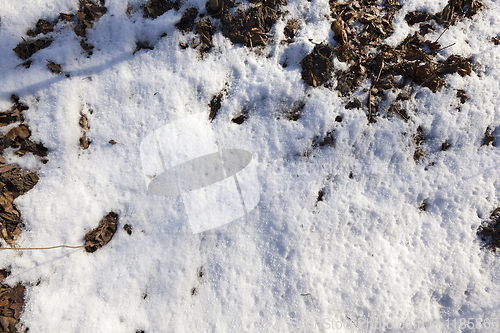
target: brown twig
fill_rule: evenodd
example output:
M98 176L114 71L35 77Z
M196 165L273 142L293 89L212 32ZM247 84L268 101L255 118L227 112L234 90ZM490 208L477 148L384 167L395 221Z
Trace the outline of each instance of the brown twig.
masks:
M439 36L434 42L435 43L440 39L443 34L447 31L449 27L447 26Z
M301 296L309 296L312 302L314 307L316 308L316 306L312 297L310 293L304 293L306 294L301 294Z
M436 53L452 46L456 44L455 42L447 46L437 50Z

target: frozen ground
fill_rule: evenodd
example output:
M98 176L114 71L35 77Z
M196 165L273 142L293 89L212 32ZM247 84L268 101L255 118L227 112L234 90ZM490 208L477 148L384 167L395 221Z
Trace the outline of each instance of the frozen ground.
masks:
M179 42L190 42L193 33L182 35L175 27L185 9L193 5L205 13L205 1L186 0L179 12L172 10L156 20L145 20L139 12L127 18L125 1L106 0L108 11L87 33L95 49L91 59L83 54L72 30L58 25L53 45L34 54L31 68L16 67L21 61L12 50L39 18L54 19L61 12L76 12L77 0L1 2L0 6L1 110L10 108L9 96L15 92L30 108L25 114L34 140L41 140L50 151L45 165L28 156L9 160L39 172L40 180L33 190L15 200L26 226L17 244L27 247L82 243L83 236L110 210L119 214L120 228L110 243L91 255L80 249L1 253L1 267L11 266L12 274L5 282L28 285L21 323L32 332L308 332L424 331L461 332L460 324L472 318L473 328L486 319L500 325L500 267L497 255L482 250L476 234L477 228L500 203L500 146L480 146L487 126L500 137L500 47L491 43L491 37L500 34L500 1L486 1L487 9L449 29L440 40L442 45L456 44L440 52L444 56L455 54L472 57L476 67L471 76L448 75L447 87L436 93L418 86L412 97L415 106L408 123L397 117L379 117L376 124L368 125L365 111L344 109L345 100L329 89L308 87L301 78L299 61L318 43L333 39L327 0L290 1L285 10L302 22L295 43L289 46L270 42L261 55L231 43L218 32L214 37L214 49L201 60L195 49L180 50ZM250 150L256 160L261 193L260 204L245 218L203 233L191 234L180 200L149 195L143 181L139 149L142 138L170 121L195 113L208 120L208 101L227 84L229 93L211 127L221 147ZM438 12L447 2L406 0L394 20L395 33L387 42L397 44L412 30L404 21L404 14L417 9ZM316 148L308 158L302 156L315 138L334 130L335 147ZM91 147L84 151L79 146L81 111L89 116ZM413 134L420 125L426 135L424 159L415 163ZM279 112L300 99L306 103L299 121L287 121ZM46 68L46 58L62 65L71 78L55 75ZM137 40L155 42L154 51L142 50L132 55ZM470 98L457 112L456 88L465 90ZM248 110L248 118L241 126L230 121L244 109ZM284 21L278 20L275 39L283 38ZM131 237L120 227L127 223L134 229ZM439 151L445 139L452 145L446 152ZM324 189L324 200L316 204L319 191ZM425 199L426 211L418 209ZM287 58L287 69L279 64Z

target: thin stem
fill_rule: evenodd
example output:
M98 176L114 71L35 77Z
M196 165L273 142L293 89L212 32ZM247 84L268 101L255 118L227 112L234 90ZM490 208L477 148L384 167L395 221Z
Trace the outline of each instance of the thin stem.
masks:
M71 248L75 249L78 248L82 248L86 246L84 245L77 246L63 245L56 245L58 246L44 247L25 248L13 248L15 247L7 248L1 247L0 250L43 250L59 248Z
M456 44L457 43L453 43L447 46L437 50L436 52L438 52L450 47Z

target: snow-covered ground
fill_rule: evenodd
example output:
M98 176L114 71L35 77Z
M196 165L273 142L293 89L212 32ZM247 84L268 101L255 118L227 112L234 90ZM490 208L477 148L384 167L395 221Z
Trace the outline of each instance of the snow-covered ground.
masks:
M0 265L13 271L4 283L26 283L26 302L20 323L31 332L365 332L379 331L404 332L469 332L486 322L479 331L498 332L500 325L500 262L496 254L482 250L476 229L500 203L500 145L481 146L487 126L500 138L500 47L490 41L500 33L500 1L486 1L487 8L470 20L464 20L451 27L440 39L441 45L456 44L440 52L444 58L452 54L472 57L475 68L471 76L447 75L447 86L436 93L417 85L408 123L397 117L377 117L377 123L368 125L366 111L344 109L345 101L334 89L308 87L301 77L300 60L320 42L333 40L329 5L327 0L289 0L287 17L300 19L300 29L292 45L282 44L284 20L278 20L262 56L215 33L213 50L202 59L194 48L180 49L179 42L190 42L194 32L184 35L175 28L185 9L193 6L206 13L204 0L186 0L179 11L171 10L156 20L144 19L140 10L127 17L125 0L106 0L107 13L87 31L88 39L95 47L93 56L86 58L71 27L61 23L55 28L53 45L36 53L29 69L17 65L22 62L12 50L40 18L53 20L62 12L77 12L77 0L0 0L0 110L11 107L10 95L15 92L30 109L24 113L34 141L41 141L49 150L47 165L30 155L20 158L10 154L7 160L39 172L40 180L32 190L15 200L26 226L17 244L24 247L83 244L83 237L110 210L119 214L119 229L110 243L92 254L76 249L0 253ZM193 113L207 120L207 130L213 130L221 148L248 150L255 158L261 193L259 205L245 217L210 231L192 234L181 199L150 195L144 183L139 145L146 136L163 125ZM386 41L394 46L414 30L403 21L406 13L414 10L441 11L447 1L402 0L403 7L394 18L395 33ZM209 101L225 87L229 90L214 121L208 123ZM89 118L90 149L81 150L79 118L83 112ZM425 157L415 163L413 135L419 125L423 128ZM332 130L336 145L314 148L308 158L303 156L314 140ZM280 113L299 100L306 104L298 121L290 121ZM470 99L457 111L456 89L464 89ZM60 64L69 77L48 71L46 59ZM138 40L154 43L154 50L141 50L133 55ZM240 126L230 121L247 109L249 118ZM134 230L130 237L121 227L129 223ZM445 140L452 145L446 152L439 149ZM316 203L319 190L324 190L324 200ZM436 39L443 31L438 29L431 37ZM138 9L141 2L136 0L130 3ZM418 208L425 201L425 212Z

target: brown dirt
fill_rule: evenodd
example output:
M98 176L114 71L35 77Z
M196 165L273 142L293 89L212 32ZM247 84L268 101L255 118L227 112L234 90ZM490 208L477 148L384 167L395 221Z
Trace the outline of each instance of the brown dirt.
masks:
M25 34L33 39L25 39L12 50L23 60L28 60L22 64L24 67L29 68L32 61L27 59L40 50L49 47L54 40L50 37L40 37L40 35L44 35L52 33L56 24L61 21L72 22L74 25L74 31L77 36L81 37L80 44L82 48L88 56L92 55L93 46L89 44L86 38L86 29L92 28L93 24L99 20L107 11L103 1L99 1L95 3L88 0L80 0L79 11L75 14L71 14L61 13L55 21L51 22L40 19L34 28L30 29ZM50 61L47 67L57 74L59 74L61 69L55 71Z
M333 65L333 61L332 57L334 50L330 45L323 44L314 46L313 51L304 58L301 63L303 69L302 72L302 77L305 82L311 86L314 87L324 84L329 81L332 77Z
M378 104L385 96L384 91L391 89L411 89L413 83L430 88L434 93L444 86L444 75L456 73L462 76L470 75L472 71L472 59L454 55L443 61L434 60L441 47L440 43L428 41L424 36L435 29L432 22L445 26L456 23L460 19L473 17L483 6L479 1L460 1L450 0L443 12L435 15L417 12L410 13L405 17L409 25L420 23L420 30L405 39L399 46L392 47L382 43L394 31L391 22L394 15L402 7L397 0L386 0L382 2L375 0L351 0L341 4L336 0L329 0L334 20L331 27L335 34L334 38L339 45L334 48L328 45L317 45L312 52L305 57L301 63L303 69L302 76L305 82L313 87L328 86L332 77L333 65L332 56L336 56L338 60L351 65L349 70L336 72L337 84L336 88L342 96L348 97L367 79L372 80L372 86L369 90L366 106L369 123L373 123L379 111ZM408 113L398 105L391 105L387 112L397 114L405 120L409 119ZM404 79L397 84L394 78L399 75ZM465 102L465 91L458 97ZM369 50L374 48L378 51L374 54ZM329 52L321 53L320 48Z
M168 11L172 9L179 10L181 5L180 0L173 1L161 0L149 0L142 6L144 18L149 18L153 20L162 15Z

